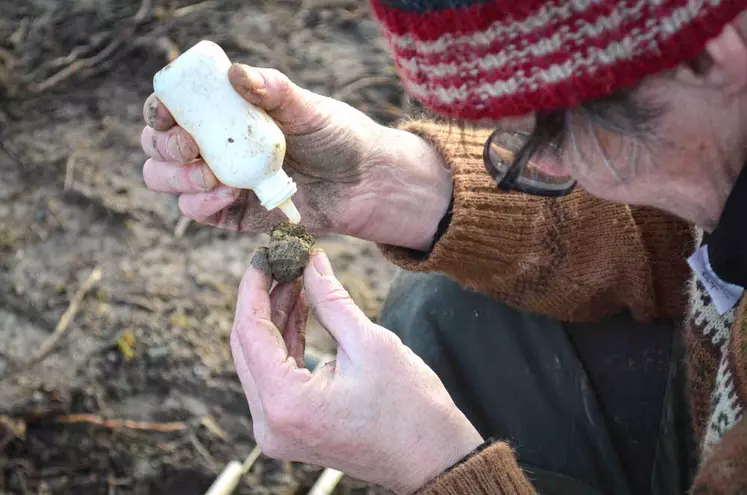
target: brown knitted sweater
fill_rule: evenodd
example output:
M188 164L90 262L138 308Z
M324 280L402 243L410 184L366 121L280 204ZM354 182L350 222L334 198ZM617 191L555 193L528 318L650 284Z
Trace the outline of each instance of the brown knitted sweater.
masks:
M446 273L464 285L527 311L548 315L566 321L594 321L628 308L641 321L659 317L685 320L693 426L701 447L700 469L692 489L694 493L747 493L747 423L741 420L743 405L747 405L747 309L744 298L730 313L720 317L701 283L688 283L690 273L686 260L696 247L698 231L677 218L650 208L621 205L600 200L580 190L560 200L499 192L482 164L482 150L490 130L465 130L428 122L409 122L402 127L426 138L439 150L453 174L454 188L453 218L447 230L425 260L417 261L407 249L381 245L385 254L402 268L413 271L437 271ZM520 494L535 493L508 445L499 441L471 454L421 489L424 494Z

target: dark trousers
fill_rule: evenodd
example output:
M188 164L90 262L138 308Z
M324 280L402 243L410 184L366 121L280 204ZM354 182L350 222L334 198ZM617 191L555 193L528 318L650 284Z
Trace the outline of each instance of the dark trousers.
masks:
M540 494L684 494L691 480L693 447L689 429L682 363L682 345L674 323L665 321L643 325L625 313L595 324L567 324L542 316L524 313L464 288L442 275L402 273L396 278L378 323L398 334L439 376L456 403L483 436L508 441L516 450L520 463Z

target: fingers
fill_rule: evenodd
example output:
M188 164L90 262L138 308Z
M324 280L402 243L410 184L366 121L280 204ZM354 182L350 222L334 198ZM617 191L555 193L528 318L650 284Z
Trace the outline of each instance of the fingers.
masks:
M236 91L249 102L264 109L287 132L289 126L302 127L312 116L317 114L314 107L317 102L314 94L299 87L288 79L284 74L274 69L260 69L241 64L233 64L229 71L229 80Z
M158 131L150 127L145 127L141 133L141 147L148 156L165 161L170 161L182 163L186 163L196 159L199 155L199 148L194 140L185 130L180 127L173 127L164 132Z
M204 161L198 160L188 164L180 164L151 158L145 162L143 170L143 178L148 188L156 192L173 193L192 193L212 191L218 184L218 180Z
M356 305L342 285L335 277L330 263L326 255L321 252L316 252L311 256L311 261L304 271L304 283L309 304L316 317L322 325L348 354L358 349L361 335L369 330L371 322Z
M281 331L289 356L294 358L298 367L303 369L304 365L305 335L308 318L308 304L303 293L303 280L299 278L291 283L276 286L271 295L271 321Z
M275 287L270 295L271 307L271 321L282 332L286 327L289 317L303 286L300 278L288 284L281 284Z
M271 320L271 306L269 290L272 282L266 248L256 251L240 285L236 313L233 330L241 348L244 360L261 396L266 390L269 394L275 391L273 386L295 367L295 363L288 359L288 351L280 333ZM293 368L288 366L293 363Z
M165 131L175 126L176 123L169 111L166 108L158 99L155 94L151 94L146 100L143 109L144 120L148 126L158 131Z
M199 222L216 226L222 211L232 205L236 202L238 192L230 187L224 186L219 186L208 192L182 195L178 199L179 208L182 214Z
M302 369L305 365L304 357L306 338L306 331L309 313L309 306L304 292L301 292L298 297L289 317L287 324L283 332L283 336L289 356L294 358L298 367Z

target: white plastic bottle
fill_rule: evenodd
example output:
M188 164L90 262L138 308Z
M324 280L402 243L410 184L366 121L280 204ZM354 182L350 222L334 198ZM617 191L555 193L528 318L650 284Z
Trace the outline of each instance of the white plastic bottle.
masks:
M279 207L292 223L300 223L300 215L291 198L298 188L282 168L286 147L285 137L277 125L265 111L247 102L233 89L227 77L231 63L224 51L215 43L203 39L157 73L153 80L155 94L170 112L178 124L192 135L199 147L202 158L222 183L235 188L254 190L263 207L269 210Z

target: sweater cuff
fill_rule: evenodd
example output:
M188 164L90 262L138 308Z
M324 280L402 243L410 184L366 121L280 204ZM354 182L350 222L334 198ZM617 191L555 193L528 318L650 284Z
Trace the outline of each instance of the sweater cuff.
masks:
M508 445L501 442L487 441L445 472L440 475L418 491L418 495L461 495L466 493L475 494L510 494L523 495L534 494L535 490L524 475Z
M494 181L485 169L482 154L484 146L492 131L487 129L468 129L425 121L413 121L400 126L402 130L416 134L427 140L441 155L446 165L451 171L454 184L452 202L448 216L442 222L430 252L417 251L397 246L378 244L379 248L390 261L408 271L440 271L445 264L463 263L468 264L484 260L483 253L478 248L473 254L464 244L466 239L492 239L502 231L505 238L521 232L513 232L505 228L499 229L501 222L525 218L529 206L525 196L519 193L499 193ZM497 194L501 194L500 201L496 201Z

